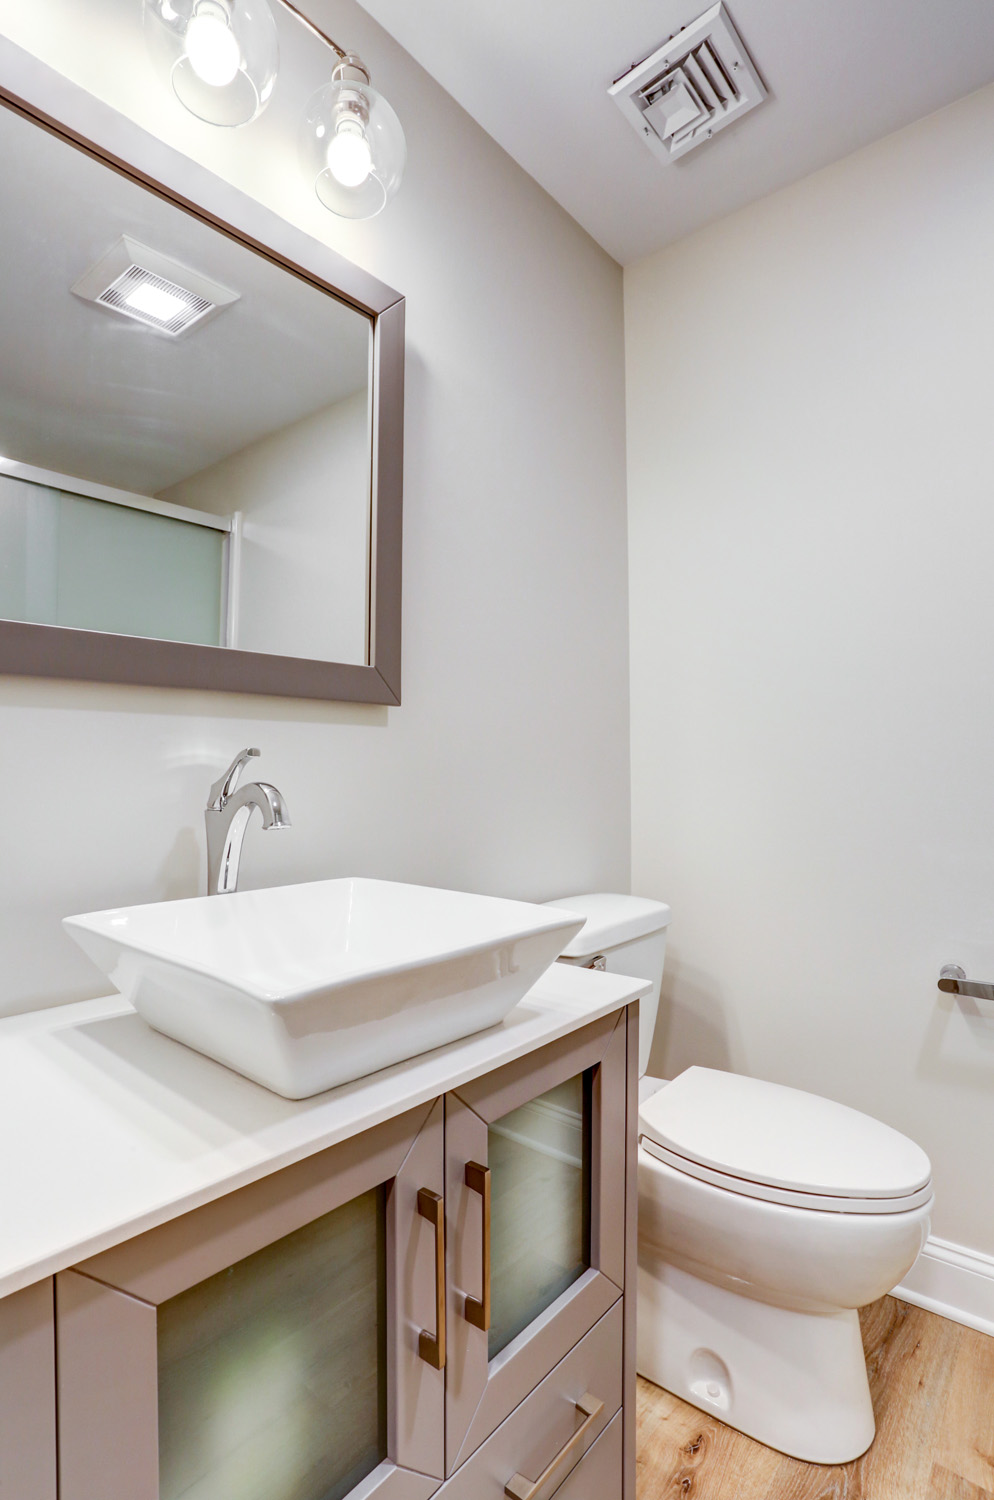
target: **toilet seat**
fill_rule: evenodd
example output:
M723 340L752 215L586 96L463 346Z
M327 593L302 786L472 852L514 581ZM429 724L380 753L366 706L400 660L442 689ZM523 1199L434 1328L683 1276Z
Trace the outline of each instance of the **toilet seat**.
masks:
M883 1123L830 1100L787 1087L716 1070L693 1067L643 1101L639 1111L639 1144L652 1156L685 1175L740 1195L803 1209L858 1214L896 1214L927 1205L932 1195L930 1163L919 1146Z
M821 1195L817 1193L783 1189L722 1173L683 1158L652 1141L648 1137L639 1135L639 1147L654 1158L687 1176L714 1186L758 1200L783 1204L795 1208L857 1214L896 1214L916 1209L929 1203L933 1196L931 1181L908 1197L879 1199Z

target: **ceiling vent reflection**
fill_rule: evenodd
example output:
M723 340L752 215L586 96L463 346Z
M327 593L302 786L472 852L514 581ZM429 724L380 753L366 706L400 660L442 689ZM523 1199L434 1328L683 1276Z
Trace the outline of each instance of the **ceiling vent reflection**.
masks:
M76 281L71 289L76 296L123 315L169 336L176 337L205 322L238 299L238 294L126 236L122 236L107 254Z

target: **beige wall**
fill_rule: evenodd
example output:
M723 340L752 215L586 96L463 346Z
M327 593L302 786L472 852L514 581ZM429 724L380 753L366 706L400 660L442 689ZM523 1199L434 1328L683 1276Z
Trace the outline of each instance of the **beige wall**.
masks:
M0 0L0 29L157 133L224 174L401 291L408 297L408 395L405 540L404 704L395 710L6 679L0 682L0 756L6 788L0 838L0 1013L100 993L107 985L59 930L62 914L195 892L203 877L202 808L209 781L242 744L262 746L260 773L284 790L295 826L284 834L248 833L243 866L246 886L361 872L540 899L570 889L626 886L629 877L627 635L621 270L350 0L312 0L315 18L364 56L407 128L411 159L403 189L387 213L363 225L332 219L304 189L294 158L298 111L329 68L325 50L281 12L285 67L272 106L244 131L218 131L187 116L147 71L137 0Z
M991 403L994 302L993 89L987 89L626 270L633 708L633 890L671 902L674 913L654 1067L672 1073L695 1061L800 1085L877 1114L921 1141L935 1162L937 1235L994 1253L994 1006L957 1006L935 990L940 964L960 961L971 976L994 980L994 486Z

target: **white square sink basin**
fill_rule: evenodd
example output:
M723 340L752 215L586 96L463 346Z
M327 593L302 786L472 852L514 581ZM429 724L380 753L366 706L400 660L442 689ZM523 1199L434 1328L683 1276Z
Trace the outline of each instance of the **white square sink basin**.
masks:
M64 919L64 927L150 1025L288 1098L307 1097L501 1022L583 926L583 917L558 909L503 899L372 879L348 878L108 910Z

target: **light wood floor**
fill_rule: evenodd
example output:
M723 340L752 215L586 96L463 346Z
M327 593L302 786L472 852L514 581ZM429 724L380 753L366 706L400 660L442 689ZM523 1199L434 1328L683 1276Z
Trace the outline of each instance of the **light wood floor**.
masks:
M638 1402L638 1500L845 1500L994 1500L994 1339L888 1297L862 1311L861 1319L878 1434L868 1453L850 1465L831 1468L805 1464L773 1452L640 1378Z

